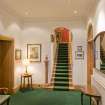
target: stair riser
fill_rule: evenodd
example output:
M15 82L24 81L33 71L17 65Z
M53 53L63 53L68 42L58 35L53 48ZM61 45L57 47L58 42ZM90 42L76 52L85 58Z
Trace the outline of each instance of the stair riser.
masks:
M64 75L61 75L55 74L55 77L69 77L69 75L68 74Z
M58 54L63 54L61 55L68 54L68 52L66 51L58 51Z
M54 83L54 86L69 86L69 84L67 84L61 83L63 84L58 83Z
M57 60L68 60L68 58L64 58L58 57Z
M54 73L70 73L67 71L57 71Z
M66 67L56 67L56 69L61 69L68 70L70 68Z
M62 50L58 50L58 54L60 52L64 53L64 52L68 53L68 50L66 49Z
M65 71L67 74L68 72L67 73L68 69L62 69L56 68L56 71L63 72L61 71Z
M72 77L72 75L66 74L62 74L64 73L60 74L53 74L53 76L58 77L56 76L61 77Z
M55 88L53 89L56 91L69 91L69 88L67 89Z
M59 48L64 48L69 46L67 45L59 45L58 49Z
M68 54L65 54L61 55L63 54L58 54L58 58L64 58L62 57L68 58Z
M69 81L68 77L67 79L65 79L59 78L61 79L56 78L53 80L58 81Z
M68 60L61 60L63 61L58 60L57 63L68 63Z
M68 52L68 49L58 49L58 52Z
M55 66L62 66L60 65L65 66L69 66L69 64L61 64L57 63L59 64L55 64Z

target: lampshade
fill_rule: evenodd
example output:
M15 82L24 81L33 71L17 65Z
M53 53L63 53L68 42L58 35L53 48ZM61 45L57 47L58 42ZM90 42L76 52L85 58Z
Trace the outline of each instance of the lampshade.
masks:
M28 66L29 64L30 63L28 59L24 59L23 61L23 65Z

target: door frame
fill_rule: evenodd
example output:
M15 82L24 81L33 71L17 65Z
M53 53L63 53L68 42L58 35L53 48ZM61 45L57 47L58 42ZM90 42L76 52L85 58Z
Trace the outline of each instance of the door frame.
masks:
M93 37L93 26L91 22L88 26L87 37L87 86L91 86L91 77L93 73L93 69L94 65L93 67L94 63L94 53L93 42L94 44Z
M8 36L4 35L0 35L0 41L6 42L10 42L12 44L8 45L10 46L10 50L12 57L11 61L12 59L11 63L12 67L11 65L12 69L10 72L12 73L8 73L9 77L10 81L9 79L10 83L9 81L9 88L8 86L9 92L13 92L14 88L14 39Z

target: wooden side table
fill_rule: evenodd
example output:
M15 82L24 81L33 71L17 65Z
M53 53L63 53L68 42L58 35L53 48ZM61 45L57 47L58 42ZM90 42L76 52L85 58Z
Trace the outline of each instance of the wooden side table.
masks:
M81 105L83 105L83 95L86 95L90 97L90 105L91 105L91 99L94 98L97 104L98 105L99 105L100 100L101 102L101 96L92 88L86 87L82 89L81 92Z
M26 78L28 80L27 82L27 84L28 82L27 87L31 87L32 89L32 74L22 74L21 77L21 88L25 88L26 86Z

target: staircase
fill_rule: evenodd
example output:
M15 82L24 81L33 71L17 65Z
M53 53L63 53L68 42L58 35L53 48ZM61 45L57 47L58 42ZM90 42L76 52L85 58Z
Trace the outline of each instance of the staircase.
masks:
M55 67L52 78L52 82L54 87L54 90L64 91L68 91L70 86L72 85L72 71L70 70L69 57L69 53L67 52L69 52L68 48L69 50L68 43L60 43L58 46L57 56L56 60Z

